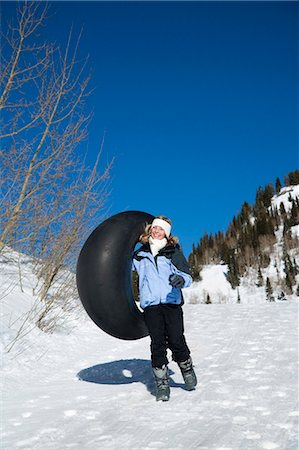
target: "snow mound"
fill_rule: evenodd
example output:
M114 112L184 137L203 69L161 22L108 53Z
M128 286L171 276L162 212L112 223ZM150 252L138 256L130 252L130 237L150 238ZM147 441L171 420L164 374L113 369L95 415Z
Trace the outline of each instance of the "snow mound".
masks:
M235 296L232 287L226 278L227 274L227 265L208 265L210 266L205 266L201 272L202 281L194 282L191 287L183 290L184 299L190 303L206 303L208 294L212 303L230 303Z

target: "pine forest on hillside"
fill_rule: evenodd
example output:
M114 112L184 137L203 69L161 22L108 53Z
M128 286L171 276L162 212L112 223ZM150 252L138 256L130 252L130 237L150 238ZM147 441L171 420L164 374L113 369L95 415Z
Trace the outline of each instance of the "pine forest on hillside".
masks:
M292 196L292 186L299 185L299 169L288 174L284 180L285 188L278 177L274 186L271 182L265 188L259 187L256 193L256 200L252 206L244 202L238 215L234 217L228 227L227 231L209 235L205 233L197 246L193 245L193 249L189 257L195 282L200 280L203 266L213 264L226 264L228 268L227 279L233 288L237 288L240 284L240 280L249 268L254 268L257 272L259 286L265 285L268 300L274 300L270 278L263 279L261 270L268 267L270 263L270 258L273 253L274 246L280 242L282 246L280 258L283 262L284 275L280 281L281 295L287 294L298 293L296 287L296 276L299 272L298 263L295 258L299 253L299 244L298 235L292 232L292 228L299 224L299 196ZM279 197L288 192L289 208L285 208L285 202L279 202ZM283 233L280 239L279 230ZM276 202L272 203L275 196Z

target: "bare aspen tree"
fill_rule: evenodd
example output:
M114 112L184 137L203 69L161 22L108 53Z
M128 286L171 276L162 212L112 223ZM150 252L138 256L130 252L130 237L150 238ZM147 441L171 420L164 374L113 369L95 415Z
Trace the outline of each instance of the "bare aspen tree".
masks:
M82 154L82 145L88 135L88 126L91 116L87 106L87 100L90 95L89 87L88 60L79 58L79 44L81 36L74 40L72 30L63 48L42 41L38 35L47 18L48 6L44 2L24 2L18 4L16 16L2 37L0 81L1 146L0 243L0 253L6 245L33 255L37 259L36 270L38 281L37 292L44 303L50 288L58 279L59 271L64 267L73 265L82 241L91 225L103 218L108 192L108 185L111 163L100 170L101 145L93 167L88 167ZM50 306L45 304L45 312L42 318L47 314Z
M86 234L86 230L90 228L90 221L96 216L99 221L103 218L103 213L108 193L106 182L109 178L111 163L107 166L106 170L99 179L97 172L97 167L99 160L100 152L97 160L92 170L87 173L82 173L82 176L76 178L69 192L70 198L66 202L73 206L72 213L68 215L67 223L58 230L56 226L48 227L46 238L43 247L43 257L38 263L36 273L38 277L38 284L35 289L40 299L45 306L39 315L37 322L40 328L51 331L56 319L56 314L48 316L49 311L54 310L58 305L57 314L61 313L60 307L63 302L63 310L66 310L73 305L67 300L72 300L75 292L75 285L74 274L70 271L64 271L65 267L73 268L76 261L82 243L82 239ZM99 192L98 190L99 182L102 186ZM99 217L98 212L102 213L102 217Z
M64 183L73 163L75 147L86 137L86 124L88 119L82 107L87 93L88 77L83 78L84 63L78 66L76 60L77 46L71 51L71 35L63 55L59 48L54 49L47 45L30 45L30 38L45 19L46 7L40 4L26 2L20 5L17 28L11 27L11 33L6 36L6 40L10 45L12 54L8 63L4 60L4 67L8 65L2 84L0 107L2 111L2 160L4 171L4 180L8 179L7 186L11 180L13 185L6 203L4 224L0 237L0 250L11 235L13 244L20 239L24 240L32 234L31 213L38 207L43 217L44 207L41 197L56 194L56 190ZM16 236L15 229L21 219L22 227L29 219L30 227L29 235Z

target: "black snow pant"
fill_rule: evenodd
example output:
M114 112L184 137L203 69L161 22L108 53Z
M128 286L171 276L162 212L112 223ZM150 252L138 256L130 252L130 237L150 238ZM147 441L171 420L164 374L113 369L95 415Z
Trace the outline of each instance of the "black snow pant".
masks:
M168 364L167 353L167 348L171 349L173 361L180 362L187 360L190 355L190 351L186 343L184 335L183 313L181 305L161 304L145 308L144 313L144 318L150 334L151 342L151 354L152 366L161 368L164 364Z

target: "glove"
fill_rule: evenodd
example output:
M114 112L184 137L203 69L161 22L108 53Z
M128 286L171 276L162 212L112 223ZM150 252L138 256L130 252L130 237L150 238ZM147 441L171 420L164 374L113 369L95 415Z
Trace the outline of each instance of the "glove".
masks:
M171 286L177 288L182 288L184 286L185 282L184 278L182 276L174 274L172 274L171 276L170 274L169 281Z

